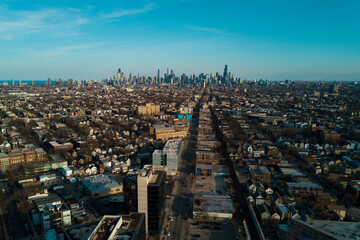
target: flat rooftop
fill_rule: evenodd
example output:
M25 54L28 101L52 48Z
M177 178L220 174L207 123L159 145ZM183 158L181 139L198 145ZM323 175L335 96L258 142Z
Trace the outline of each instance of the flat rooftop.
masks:
M46 205L59 204L61 203L61 201L60 197L56 194L49 194L49 196L44 197L36 199L34 199L36 206L41 207Z
M156 131L165 130L174 130L173 126L169 124L165 123L166 124L154 124L153 127L154 127Z
M296 177L306 177L306 174L302 173L300 170L292 168L280 168L281 172L286 175L290 175Z
M226 176L228 175L228 171L226 165L217 164L211 165L196 164L196 169L198 172L198 169L208 169L212 171L212 176L220 176L224 175Z
M182 139L175 139L173 140L168 140L166 144L163 149L163 153L166 154L170 154L168 153L174 154L178 154L180 152L182 143Z
M164 171L153 171L151 176L150 177L148 184L149 185L158 185L163 177L164 177L165 173Z
M314 229L336 239L343 240L353 240L360 239L360 223L356 222L333 221L321 220L313 220L310 222L304 222L306 221L292 219L292 221L298 222L298 223L303 225ZM290 226L285 224L280 224L279 227L280 228L287 232L290 232L294 234L298 234L298 232ZM313 239L313 237L308 235L306 231L302 231L302 239Z
M286 183L288 187L303 188L308 188L319 189L323 189L322 186L316 183L310 182L310 181L308 182L288 182Z
M151 165L146 165L142 170L141 168L140 174L137 176L143 178L148 178L148 185L158 185L163 177L165 176L165 172L161 170L156 170L154 169L155 167Z
M310 225L314 228L325 232L339 239L359 239L360 237L360 223L356 222L333 221L320 220L313 220L313 222L311 223L306 223Z
M138 226L145 218L145 213L130 213L130 215L105 215L96 227L89 238L89 239L94 240L120 239L131 239L136 230Z
M270 171L264 166L253 165L249 165L249 170L251 174L270 174Z
M234 205L233 204L232 199L195 199L195 202L193 211L195 212L212 213L225 213L230 214L232 213L234 209Z
M230 188L230 183L228 179L226 178L221 177L205 176L197 176L196 178L195 189L195 193L197 198L231 198L231 196L226 192L227 188Z
M92 176L84 178L81 182L91 193L99 192L102 191L116 187L123 185L120 183L112 177L104 174L102 174L100 175Z

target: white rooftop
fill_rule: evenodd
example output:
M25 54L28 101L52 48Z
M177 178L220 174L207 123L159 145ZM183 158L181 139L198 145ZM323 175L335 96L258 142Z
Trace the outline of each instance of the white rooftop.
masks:
M121 186L121 183L120 183L112 177L104 174L99 175L93 176L92 176L84 178L81 182L89 191L93 193L95 192L99 192L104 190L109 189L116 187Z

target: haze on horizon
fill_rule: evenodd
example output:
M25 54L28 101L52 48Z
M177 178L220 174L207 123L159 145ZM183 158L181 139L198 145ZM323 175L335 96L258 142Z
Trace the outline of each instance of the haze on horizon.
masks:
M0 79L7 80L11 78L24 80L53 78L102 79L115 73L119 67L126 73L155 76L160 68L162 77L167 68L175 70L176 75L222 72L225 64L229 65L229 70L235 77L256 78L275 80L289 79L316 80L360 80L360 20L358 16L360 2L355 0L346 0L290 1L286 0L226 1L179 0L169 1L162 0L122 1L83 1L47 1L5 0L0 3Z

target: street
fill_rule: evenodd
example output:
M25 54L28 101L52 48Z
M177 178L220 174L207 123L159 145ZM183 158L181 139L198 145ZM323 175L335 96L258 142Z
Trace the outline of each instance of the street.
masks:
M192 217L193 194L192 191L195 178L194 173L195 169L195 151L197 131L199 108L195 108L192 120L190 124L189 132L189 136L185 139L183 157L179 167L179 169L174 182L174 190L171 198L165 206L165 217L160 234L160 239L187 239L189 234L189 223L188 218ZM165 232L170 232L169 236L165 236ZM173 221L168 218L171 216Z

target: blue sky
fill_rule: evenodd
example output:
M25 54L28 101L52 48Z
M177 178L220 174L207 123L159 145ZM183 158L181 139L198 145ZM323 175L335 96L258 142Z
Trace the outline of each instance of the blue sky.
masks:
M162 74L168 69L174 69L176 74L186 73L191 74L223 72L224 65L228 63L229 69L236 77L273 79L336 80L360 80L360 0L267 0L207 1L195 0L123 1L67 0L57 1L0 0L0 79L6 80L11 78L27 80L52 78L101 79L114 74L119 66L125 73L155 76L159 68Z

